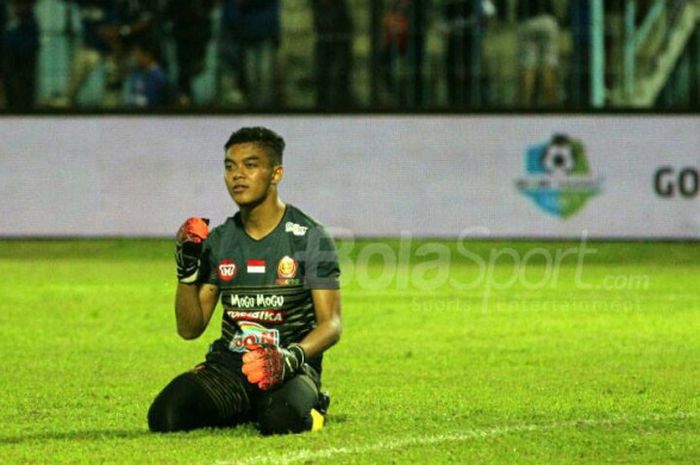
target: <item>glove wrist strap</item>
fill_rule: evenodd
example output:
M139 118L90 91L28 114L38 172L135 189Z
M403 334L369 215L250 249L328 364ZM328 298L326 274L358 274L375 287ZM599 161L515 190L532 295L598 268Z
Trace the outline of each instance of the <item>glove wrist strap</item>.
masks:
M306 355L303 349L300 345L296 344L290 344L287 349L294 358L296 362L296 367L294 367L295 371L301 368L301 367L305 362Z
M179 282L183 284L196 284L198 279L198 270L192 274L188 276L184 277L178 277Z

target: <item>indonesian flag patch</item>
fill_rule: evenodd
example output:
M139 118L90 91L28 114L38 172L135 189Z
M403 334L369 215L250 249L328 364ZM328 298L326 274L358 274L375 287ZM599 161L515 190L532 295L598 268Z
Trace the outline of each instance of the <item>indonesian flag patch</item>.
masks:
M247 263L247 273L265 273L265 261L263 260L248 260Z

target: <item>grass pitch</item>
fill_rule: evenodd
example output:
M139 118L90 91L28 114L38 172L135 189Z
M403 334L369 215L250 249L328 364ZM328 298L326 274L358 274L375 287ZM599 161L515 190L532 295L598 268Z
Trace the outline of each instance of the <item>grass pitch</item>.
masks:
M186 343L176 336L172 305L175 282L171 241L0 241L0 333L2 364L0 379L0 464L129 464L152 463L193 465L319 463L562 463L696 463L700 462L700 251L698 244L473 242L375 241L342 243L344 336L325 359L324 384L333 396L328 424L322 432L262 439L252 427L160 435L148 434L145 416L151 400L170 379L201 360L209 342L218 337L220 309L203 337Z

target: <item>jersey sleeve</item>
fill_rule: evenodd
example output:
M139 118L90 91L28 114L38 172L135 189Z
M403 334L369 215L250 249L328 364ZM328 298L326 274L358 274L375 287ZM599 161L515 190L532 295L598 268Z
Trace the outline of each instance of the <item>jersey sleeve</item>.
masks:
M340 284L339 280L340 272L337 253L334 242L330 235L320 226L309 230L305 263L304 287L308 289L340 289Z

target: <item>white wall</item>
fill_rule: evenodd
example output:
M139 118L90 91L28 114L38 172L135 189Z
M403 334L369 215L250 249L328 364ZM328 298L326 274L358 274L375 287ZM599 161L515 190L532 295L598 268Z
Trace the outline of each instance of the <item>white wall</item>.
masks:
M286 175L281 188L283 199L298 206L328 225L359 235L397 235L403 231L419 236L458 236L465 230L497 237L579 237L585 231L591 237L630 238L696 238L700 236L700 197L693 189L693 172L700 171L700 118L680 116L476 116L451 116L121 117L44 117L0 119L0 236L29 236L172 235L186 216L205 215L217 223L237 210L223 186L223 144L233 130L245 125L265 125L278 131L288 141L285 156ZM548 213L516 189L516 180L526 177L524 160L526 147L545 142L557 131L583 142L591 171L589 179L601 183L601 192L568 219ZM686 168L686 195L660 197L654 190L654 172L665 164L677 173ZM674 179L671 175L662 178L664 186Z

